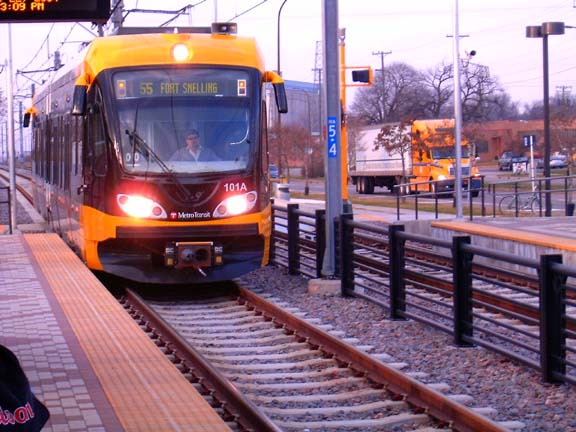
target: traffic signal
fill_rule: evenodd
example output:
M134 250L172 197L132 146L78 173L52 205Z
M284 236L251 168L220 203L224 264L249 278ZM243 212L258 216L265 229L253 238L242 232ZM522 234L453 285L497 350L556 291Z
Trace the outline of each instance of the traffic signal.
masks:
M371 68L366 69L358 70L353 70L352 73L352 78L353 82L358 82L372 84L373 82L373 72Z

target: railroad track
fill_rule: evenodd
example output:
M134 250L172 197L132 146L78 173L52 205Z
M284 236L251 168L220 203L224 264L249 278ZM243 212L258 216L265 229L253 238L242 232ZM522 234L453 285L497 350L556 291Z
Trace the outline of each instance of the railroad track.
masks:
M496 351L535 367L540 364L540 321L541 317L539 283L537 275L499 268L474 262L472 268L474 334L479 344L483 343ZM408 241L406 245L404 269L406 297L404 301L406 308L405 317L421 321L450 333L454 330L454 313L452 259L439 251ZM379 304L387 310L390 306L389 279L390 275L387 236L356 234L354 241L354 295ZM572 285L567 288L565 310L567 359L573 362L576 349L576 309L574 300L576 291ZM308 233L300 233L300 266L304 269L315 269L314 241L308 238ZM280 240L276 246L276 262L287 266L287 256L280 256L288 250L282 248Z
M16 181L16 188L19 193L32 205L33 201L32 195L30 191L31 189L31 175L28 169L28 174L21 172L16 173L17 178L21 178L22 182ZM9 179L9 174L6 168L0 166L0 178L4 180L8 185Z
M475 262L472 266L475 290L473 294L474 300L485 305L509 312L531 323L539 318L539 286L537 276L487 266ZM452 262L450 258L426 248L412 247L407 251L406 268L406 288L409 292L417 287L428 287L442 298L447 299L441 295L452 296ZM359 238L357 242L354 258L357 267L356 276L360 282L368 282L374 285L387 286L389 270L387 248L382 246L384 239L378 239L378 243L372 244L365 239ZM315 268L315 242L307 237L309 233L303 233L301 240L301 251L300 262L303 269ZM576 333L576 307L568 305L566 309L567 328ZM573 290L567 292L567 299L575 300L576 296ZM279 236L285 241L288 236ZM283 264L287 266L287 257Z
M469 396L447 396L441 393L443 385L424 384L396 369L401 365L386 364L366 352L370 347L357 348L335 336L245 289L239 288L236 292L214 299L175 301L144 300L129 290L123 300L124 306L140 324L203 392L209 395L211 402L224 410L224 417L241 423L240 429L262 431L273 430L296 431L310 430L366 431L370 430L423 431L456 430L461 431L494 431L505 430L506 423L497 423L482 415L486 410L470 408L457 401L469 400Z

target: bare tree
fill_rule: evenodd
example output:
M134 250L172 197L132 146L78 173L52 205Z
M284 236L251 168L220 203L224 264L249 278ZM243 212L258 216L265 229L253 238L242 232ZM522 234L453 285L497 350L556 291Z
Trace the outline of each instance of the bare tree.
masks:
M375 79L374 83L372 87L365 87L359 88L349 111L349 117L352 116L358 119L364 124L379 124L384 122L385 114L385 105L381 74L378 74Z
M352 104L350 113L359 118L366 124L379 124L392 121L399 121L403 118L412 117L422 117L424 113L425 100L421 97L426 93L422 74L412 67L405 63L393 63L385 69L384 74L376 74L374 86L359 89Z
M468 121L473 122L492 120L491 114L502 99L498 97L502 90L497 80L491 76L488 67L482 65L466 62L463 68L464 74L463 73L464 80L462 84L462 118L464 122Z
M430 118L440 118L453 116L449 112L452 107L451 101L453 97L453 69L451 64L441 63L432 69L428 69L423 75L423 80L425 85L428 89L428 100L426 104L426 112Z
M407 64L403 63L394 63L386 69L387 97L386 106L387 108L386 121L400 121L406 118L421 118L425 116L425 106L426 102L422 96L426 94L426 89L423 83L423 74Z
M420 72L405 63L393 63L385 69L384 74L376 74L374 86L360 89L356 94L350 112L359 118L366 124L377 124L393 121L399 121L404 118L443 118L452 117L454 109L453 100L453 78L452 65L441 64L425 72ZM518 117L518 104L511 102L508 94L503 91L497 79L491 76L489 70L486 66L465 62L462 87L462 114L464 122L475 122L502 119L514 119Z

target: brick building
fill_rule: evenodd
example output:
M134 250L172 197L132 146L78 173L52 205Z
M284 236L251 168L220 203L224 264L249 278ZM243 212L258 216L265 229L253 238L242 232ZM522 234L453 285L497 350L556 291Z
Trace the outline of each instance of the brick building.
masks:
M544 147L544 127L543 120L517 121L507 121L503 120L490 122L464 127L464 133L471 141L476 143L476 150L482 162L496 159L505 151L513 151L519 154L527 153L529 149L524 147L524 135L536 135L536 142L535 153L543 155ZM551 121L551 151L569 154L576 153L576 120L561 122Z

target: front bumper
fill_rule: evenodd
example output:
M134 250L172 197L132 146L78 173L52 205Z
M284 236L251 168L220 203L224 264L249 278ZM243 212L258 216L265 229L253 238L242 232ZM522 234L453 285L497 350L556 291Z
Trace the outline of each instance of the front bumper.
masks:
M257 224L240 224L236 225L215 225L176 227L137 227L117 226L115 238L98 243L98 256L104 272L119 277L143 283L184 284L213 282L233 279L262 266L267 243L265 237L259 234ZM196 252L203 258L186 262L184 255L191 251ZM170 257L170 251L175 252Z

